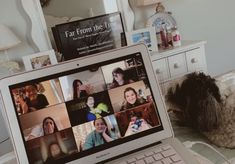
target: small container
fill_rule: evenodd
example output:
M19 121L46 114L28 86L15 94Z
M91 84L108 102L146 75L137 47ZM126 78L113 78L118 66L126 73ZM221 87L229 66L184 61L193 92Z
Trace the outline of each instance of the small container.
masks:
M181 46L181 39L180 34L176 27L175 26L172 30L172 39L173 45L174 47Z

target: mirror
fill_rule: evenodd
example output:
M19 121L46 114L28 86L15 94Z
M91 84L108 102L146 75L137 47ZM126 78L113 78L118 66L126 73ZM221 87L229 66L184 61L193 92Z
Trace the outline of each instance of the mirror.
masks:
M52 48L56 50L55 42L54 39L51 28L59 24L66 23L82 19L105 14L116 12L118 11L117 3L116 0L96 0L94 4L94 0L85 0L87 1L81 0L71 0L67 1L63 0L50 0L50 2L43 6L43 12L48 30L49 36L52 46ZM46 2L44 1L46 0L40 0L42 5L42 1Z
M64 13L69 13L72 8L75 8L75 10L73 10L78 12L78 9L75 7L80 7L81 11L83 11L84 12L80 15L76 14L66 15L69 19L70 21L75 19L75 20L87 17L93 13L95 15L104 14L104 10L108 13L116 11L120 11L122 15L125 31L129 31L133 30L134 20L134 15L129 5L129 0L96 0L94 4L94 0L71 0L67 1L63 0L50 0L50 1L47 6L44 7L44 12L49 15L53 15L53 14L49 12L49 8L54 8L52 4L60 5L61 7L60 9L55 8L56 11L63 10ZM30 20L31 25L31 29L30 33L32 42L33 42L40 52L42 51L46 51L52 49L51 43L48 34L48 29L44 18L44 14L39 0L21 0L22 6L28 16ZM76 1L81 2L69 8L68 4L61 6L62 1L68 2L67 3L71 1ZM81 7L81 4L86 5L86 7ZM89 7L92 3L94 7ZM103 7L98 6L103 3ZM62 15L56 15L62 17L64 16ZM96 2L99 1L99 3Z
M87 18L91 16L94 16L101 15L118 11L117 0L96 0L94 4L94 0L85 0L87 1L81 0L71 0L67 1L63 0L50 0L50 1L47 5L43 7L43 11L44 15L50 15L58 18L66 17L70 18L70 19L74 17Z

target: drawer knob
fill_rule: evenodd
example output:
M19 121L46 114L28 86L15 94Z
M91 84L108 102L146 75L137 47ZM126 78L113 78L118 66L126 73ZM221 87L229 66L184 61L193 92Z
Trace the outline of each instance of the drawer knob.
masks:
M191 61L191 63L197 63L198 61L196 58L192 58Z
M179 68L181 66L177 63L175 63L174 66L175 69Z
M156 69L156 73L159 74L161 73L161 70L160 69Z

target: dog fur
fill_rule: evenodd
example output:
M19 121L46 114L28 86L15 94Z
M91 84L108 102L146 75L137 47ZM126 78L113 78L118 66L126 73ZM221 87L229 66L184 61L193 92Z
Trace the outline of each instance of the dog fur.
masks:
M182 82L177 84L169 89L166 96L166 102L169 107L173 112L178 119L178 124L191 127L197 130L203 134L214 144L221 147L231 148L235 148L235 88L233 83L227 86L226 81L222 80L221 79L217 80L203 73L195 73L188 74ZM235 80L235 72L234 74L234 82Z

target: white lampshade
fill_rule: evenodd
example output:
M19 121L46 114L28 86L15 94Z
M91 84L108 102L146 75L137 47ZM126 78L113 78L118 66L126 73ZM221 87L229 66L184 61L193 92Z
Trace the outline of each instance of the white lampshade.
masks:
M20 42L21 44L21 42L15 34L7 27L3 25L0 25L0 51L2 50L6 50L11 48L19 44Z

